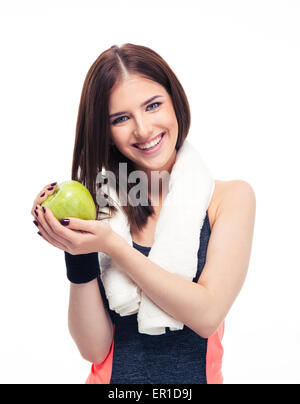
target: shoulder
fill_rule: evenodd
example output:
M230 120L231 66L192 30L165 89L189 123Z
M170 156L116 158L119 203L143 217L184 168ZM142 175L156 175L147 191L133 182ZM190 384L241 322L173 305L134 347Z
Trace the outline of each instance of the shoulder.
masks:
M256 198L254 190L252 186L247 182L243 180L233 180L229 181L215 180L215 187L209 208L208 209L209 220L212 228L220 214L240 207L242 209L255 211L256 205Z
M219 209L219 213L230 210L240 208L241 211L255 210L256 204L256 198L254 190L252 186L247 182L243 180L231 180L233 181L228 181L222 190L222 196L220 200Z

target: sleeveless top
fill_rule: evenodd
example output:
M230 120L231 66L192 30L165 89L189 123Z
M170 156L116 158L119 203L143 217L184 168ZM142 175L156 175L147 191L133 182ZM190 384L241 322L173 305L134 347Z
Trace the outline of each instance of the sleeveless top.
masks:
M92 365L91 373L85 383L90 384L97 384L101 383L112 384L223 384L222 367L223 348L221 343L224 331L224 321L215 334L207 339L202 337L186 326L182 330L171 331L166 326L166 333L161 335L153 335L143 334L138 332L137 314L122 317L114 311L110 310L103 285L100 276L98 276L99 289L105 306L114 326L114 336L110 351L102 363ZM198 252L198 263L197 272L193 282L197 283L204 267L206 259L206 252L211 231L209 221L207 212L200 236L200 246ZM148 257L151 248L138 245L134 241L132 246Z

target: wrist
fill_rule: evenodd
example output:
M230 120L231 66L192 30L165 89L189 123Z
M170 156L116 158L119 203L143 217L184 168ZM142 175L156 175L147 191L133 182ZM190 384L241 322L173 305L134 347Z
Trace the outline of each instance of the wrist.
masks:
M112 230L111 234L110 235L107 239L107 242L106 247L104 252L105 254L110 256L111 258L116 250L116 249L120 248L120 243L125 240L119 235L119 234Z
M82 284L91 282L93 279L97 278L100 273L100 270L98 258L98 253L94 253L75 255L69 254L68 252L64 252L65 258L67 277L70 282L76 284Z

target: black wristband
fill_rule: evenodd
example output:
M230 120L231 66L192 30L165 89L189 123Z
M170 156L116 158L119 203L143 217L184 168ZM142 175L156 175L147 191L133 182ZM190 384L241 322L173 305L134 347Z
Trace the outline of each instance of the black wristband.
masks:
M67 253L69 252L65 252L65 260L68 280L72 283L79 284L86 283L91 281L96 278L100 273L100 268L99 264L98 253L96 252L91 253L87 254L74 255Z

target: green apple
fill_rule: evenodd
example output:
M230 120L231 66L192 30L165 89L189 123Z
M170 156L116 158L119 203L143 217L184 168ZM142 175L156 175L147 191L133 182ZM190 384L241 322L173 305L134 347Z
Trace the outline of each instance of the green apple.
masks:
M95 220L96 216L96 207L92 197L88 189L83 185L76 181L73 180L60 183L55 190L41 205L50 208L54 216L59 220L66 217L74 217L86 220Z

